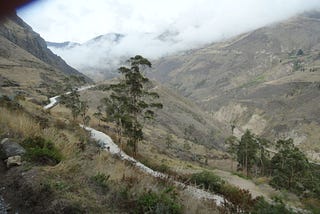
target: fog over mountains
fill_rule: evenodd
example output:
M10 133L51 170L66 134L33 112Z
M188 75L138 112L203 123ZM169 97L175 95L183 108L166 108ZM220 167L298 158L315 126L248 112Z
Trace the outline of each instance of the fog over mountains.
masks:
M85 13L86 20L80 21L84 18L76 8L71 8L72 14L77 18L72 18L62 11L53 23L48 19L49 25L42 25L48 14L55 14L55 4L47 6L41 4L41 14L47 11L41 18L41 22L32 18L28 19L28 13L19 12L47 41L68 44L67 48L63 45L59 47L53 44L48 44L50 49L62 57L71 65L87 74L93 75L113 71L123 59L133 55L140 54L152 60L179 52L202 47L211 43L223 41L232 37L270 24L279 22L310 9L320 8L320 3L316 1L262 1L258 3L248 0L236 2L232 1L210 1L204 0L199 2L187 1L182 3L178 1L174 3L170 2L171 8L164 7L165 3L157 3L153 6L148 4L143 5L127 2L122 5L114 3L107 13L98 10L93 14ZM100 40L96 41L97 35L102 35ZM60 8L65 3L59 2ZM138 8L139 13L132 13ZM122 35L118 40L115 35ZM96 2L95 9L100 5ZM63 43L70 40L71 44ZM141 8L146 9L140 12ZM121 14L121 21L118 20Z

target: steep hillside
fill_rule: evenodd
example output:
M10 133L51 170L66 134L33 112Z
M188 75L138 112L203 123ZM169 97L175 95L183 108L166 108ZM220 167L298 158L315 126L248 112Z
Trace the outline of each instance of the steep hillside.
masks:
M66 64L64 60L50 51L47 47L46 42L41 38L39 34L33 31L31 27L27 25L24 21L14 14L4 20L0 25L0 35L12 42L16 44L23 49L26 50L30 53L44 62L60 70L66 74L71 75L71 74L76 75L82 75L78 71Z
M53 85L57 82L62 81L66 76L71 75L83 76L88 81L92 81L68 65L59 57L54 54L47 48L44 40L16 15L13 15L8 18L4 18L0 24L0 81L1 87L0 92L3 94L22 93L26 94L30 93L34 94L36 90L40 91L44 91L46 86Z
M319 118L320 84L320 21L318 12L310 12L290 19L284 22L265 27L239 36L223 42L217 43L179 55L163 58L153 63L156 71L154 78L178 90L181 94L194 100L217 120L224 123L225 128L231 135L231 125L236 125L235 134L240 135L245 129L249 129L260 135L266 136L270 138L287 137L293 137L296 143L302 143L306 147L318 147L320 122Z
M163 109L157 111L157 116L154 122L150 123L147 123L146 130L147 136L150 142L155 142L162 141L164 146L165 137L170 134L175 135L177 138L199 144L205 145L212 148L223 148L224 136L226 135L220 127L221 124L217 120L213 120L201 109L191 101L174 92L174 91L162 86L159 84L154 82L152 91L157 92L160 97L159 101L164 105ZM92 110L96 111L101 99L107 96L107 92L92 89L87 91L83 92L84 99L89 101Z

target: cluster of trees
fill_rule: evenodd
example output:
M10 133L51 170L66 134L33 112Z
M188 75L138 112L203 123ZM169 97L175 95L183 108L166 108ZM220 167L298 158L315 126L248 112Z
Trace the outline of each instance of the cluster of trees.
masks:
M84 101L80 100L80 95L77 89L76 88L72 88L70 92L70 93L62 95L61 95L60 99L60 103L64 105L69 109L70 109L73 120L74 121L76 121L79 116L81 119L82 124L87 125L91 119L88 113L89 106L87 101Z
M150 80L145 76L144 72L153 65L145 58L139 55L132 57L127 61L128 66L121 66L118 70L121 75L116 84L112 84L102 88L104 90L109 91L109 95L101 100L101 104L98 108L98 112L93 115L101 122L111 122L115 124L118 142L120 145L122 137L123 136L127 137L127 142L133 149L133 156L136 156L138 148L139 141L143 140L143 127L146 120L154 119L155 113L152 109L157 108L162 108L162 104L158 102L154 102L154 100L160 97L156 92L152 92L151 89L152 85ZM65 105L71 112L74 121L80 117L84 125L87 125L90 119L88 112L89 107L87 101L80 100L80 95L77 89L71 82L77 81L81 81L81 79L68 79L66 81L65 87L68 92L60 97L60 103Z
M247 130L239 141L233 136L226 141L229 145L229 151L238 162L238 166L249 176L270 176L271 178L270 184L279 189L283 188L297 193L319 198L320 196L320 167L314 164L310 163L304 153L299 150L294 144L292 139L280 140L276 141L276 147L277 151L273 151L267 148L272 143L269 141L259 137Z
M86 79L82 76L71 75L63 78L60 82L56 82L53 84L47 84L45 83L47 90L46 94L48 98L52 97L53 96L65 93L72 90L72 89L80 86L86 83Z
M104 90L110 91L110 95L101 100L101 105L98 110L97 116L101 117L103 121L113 122L115 124L118 141L121 145L121 137L126 135L128 144L133 148L133 156L136 156L138 148L139 141L143 140L143 127L146 120L154 119L155 113L152 109L158 108L158 109L162 108L162 104L158 102L153 102L160 96L155 92L151 92L152 83L144 74L145 71L152 66L148 60L139 55L136 56L130 58L127 62L129 66L121 66L118 70L121 76L117 83L107 86Z

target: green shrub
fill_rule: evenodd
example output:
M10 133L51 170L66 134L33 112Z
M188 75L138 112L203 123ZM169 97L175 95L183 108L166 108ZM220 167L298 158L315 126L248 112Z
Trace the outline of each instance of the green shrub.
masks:
M271 204L265 201L263 197L258 197L256 200L254 207L253 206L251 214L289 214L294 213L293 211L286 208L285 204L281 201L273 201L273 203Z
M238 188L238 187L227 184L224 184L221 188L221 193L227 200L224 207L232 213L235 213L239 211L244 212L250 212L253 207L254 206L256 201L252 197L251 193L247 190Z
M57 150L52 142L41 137L30 137L26 139L22 142L22 146L26 149L26 152L25 156L27 160L42 164L45 164L54 165L60 162L62 158L62 157L61 153Z
M303 201L302 202L306 209L312 212L313 213L320 213L320 200L316 198L305 198L301 200Z
M222 185L224 185L225 182L219 177L212 173L207 171L203 171L201 172L192 174L190 182L195 182L196 184L200 184L204 186L204 188L209 189L209 190L217 193L221 193L221 189Z
M107 182L110 177L110 175L106 175L103 173L98 172L95 176L92 177L92 180L98 185L104 188L107 188L108 187L108 183Z
M154 162L152 162L145 158L138 158L138 160L146 166L156 171L164 173L170 174L173 172L171 171L169 166L163 163L159 164Z
M0 107L4 107L11 110L21 110L23 109L21 105L16 101L9 97L5 95L0 95Z
M160 213L158 214L167 213L178 214L182 212L182 207L178 201L177 198L176 194L173 187L169 187L162 192L161 193L157 193L150 191L148 191L142 194L138 199L138 208L137 212L140 213Z

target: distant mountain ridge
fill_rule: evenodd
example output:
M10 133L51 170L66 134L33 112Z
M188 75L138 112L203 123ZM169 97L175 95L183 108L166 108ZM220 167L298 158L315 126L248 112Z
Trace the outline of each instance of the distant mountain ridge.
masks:
M46 41L46 43L48 47L63 48L70 48L80 45L80 43L72 42L68 41L60 43L58 42L52 42Z
M84 73L95 79L99 80L107 78L112 78L117 76L116 68L120 63L119 59L114 59L110 58L110 52L114 46L118 45L122 40L126 36L118 33L109 33L104 35L100 35L83 43L77 43L68 41L60 43L54 42L46 42L48 46L52 51L68 60L69 58L69 63L73 63L79 70ZM74 63L75 60L78 63ZM87 59L90 58L90 60Z
M235 124L234 134L239 136L248 128L255 133L273 139L291 137L307 151L313 153L313 148L319 148L320 112L319 108L320 98L320 12L314 11L299 15L288 20L255 30L235 37L226 41L212 44L205 47L180 54L161 58L153 63L155 72L151 76L166 85L177 90L183 95L190 98L211 114L212 118L224 123L225 128L231 135L231 126ZM313 158L320 159L320 154L316 153Z
M46 100L46 96L54 96L57 92L53 89L55 85L61 84L70 75L82 76L88 83L93 81L70 66L63 60L48 49L44 40L29 26L21 19L13 13L10 17L3 18L0 23L0 96L5 95L13 96L22 95L29 98L38 100L40 102Z
M26 24L23 20L13 13L11 16L7 17L7 21L2 22L0 25L0 35L6 38L10 41L16 44L36 57L48 64L56 68L69 75L76 75L85 76L75 69L70 66L60 57L51 52L47 47L46 42L41 38L39 34L33 31L31 27ZM14 28L8 23L12 22L21 27L12 29ZM23 28L23 33L22 31Z

